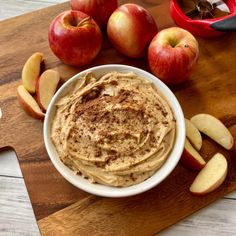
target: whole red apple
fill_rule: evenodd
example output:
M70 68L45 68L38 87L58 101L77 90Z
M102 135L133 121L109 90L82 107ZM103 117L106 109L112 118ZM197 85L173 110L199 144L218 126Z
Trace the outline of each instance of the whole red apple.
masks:
M155 36L150 44L148 51L148 60L151 71L155 75L165 83L169 85L178 84L183 82L188 79L191 72L196 63L199 56L199 49L197 41L191 33L185 30L178 27L171 27L161 31Z
M157 27L155 22L152 16L147 10L140 6L136 4L124 4L119 7L113 12L108 21L107 29L107 33L110 40L116 49L122 53L130 57L135 58L139 58L143 56L150 42L157 32Z
M78 10L83 12L93 17L93 18L97 23L100 27L106 27L107 23L108 20L113 11L117 8L118 5L117 0L70 0L70 2L72 10Z
M82 66L88 64L96 57L99 52L101 48L102 42L102 35L99 27L96 23L91 17L84 13L79 11L65 11L58 15L52 22L49 29L48 37L50 46L55 55L66 64L74 66Z

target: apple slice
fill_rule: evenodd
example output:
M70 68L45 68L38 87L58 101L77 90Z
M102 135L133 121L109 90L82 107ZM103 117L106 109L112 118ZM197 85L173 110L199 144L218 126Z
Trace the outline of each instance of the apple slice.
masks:
M41 110L39 106L35 100L27 90L25 89L23 85L19 85L17 89L17 94L18 100L21 106L25 111L28 114L33 117L37 119L43 119L45 115Z
M40 72L40 67L41 63L43 60L43 54L39 52L37 52L32 55L32 56L29 57L24 66L22 72L22 78L23 84L26 90L31 93L35 93L36 89L36 82L39 76Z
M229 150L233 147L233 143L234 143L233 137L229 131L222 122L213 116L208 114L200 114L196 115L191 118L191 122L197 127L199 131L205 134L211 138L216 142L222 146L226 149Z
M180 160L183 165L192 170L200 170L204 167L206 163L204 159L202 157L194 148L188 140L186 139L185 141L184 150Z
M193 123L189 120L185 118L186 134L187 137L191 143L194 147L195 149L200 150L202 145L202 139L201 135L199 131Z
M58 84L60 80L60 76L58 71L50 69L49 69L45 71L44 71L39 78L36 85L36 95L39 106L45 111L46 111L51 100L56 91Z
M227 161L225 157L221 154L217 152L206 165L199 173L196 177L192 184L189 191L196 195L204 195L210 192L211 192L220 186L224 181L226 177L228 168Z

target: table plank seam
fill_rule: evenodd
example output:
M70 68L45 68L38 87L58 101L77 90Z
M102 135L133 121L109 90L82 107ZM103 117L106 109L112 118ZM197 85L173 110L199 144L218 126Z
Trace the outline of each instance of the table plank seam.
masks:
M9 178L19 179L23 179L23 177L16 176L6 175L0 175L0 177Z
M223 197L223 199L230 200L236 200L236 198L230 197Z

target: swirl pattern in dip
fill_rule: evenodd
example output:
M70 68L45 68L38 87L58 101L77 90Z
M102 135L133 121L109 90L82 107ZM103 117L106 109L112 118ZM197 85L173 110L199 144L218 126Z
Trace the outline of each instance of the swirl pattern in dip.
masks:
M168 103L152 83L142 78L131 72L125 73L112 72L106 74L100 78L95 78L91 72L80 78L72 91L58 101L56 114L52 124L51 137L60 158L62 162L72 170L93 182L99 183L112 186L129 186L143 181L153 175L163 164L168 157L174 143L176 126L173 113Z

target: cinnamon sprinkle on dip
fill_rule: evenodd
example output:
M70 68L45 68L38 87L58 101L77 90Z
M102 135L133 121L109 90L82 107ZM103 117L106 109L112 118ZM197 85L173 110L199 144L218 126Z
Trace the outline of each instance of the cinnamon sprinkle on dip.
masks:
M173 146L174 142L176 129L175 118L171 108L164 97L151 82L139 76L132 72L126 73L120 73L115 71L96 78L92 73L88 73L78 79L77 83L66 96L59 99L56 105L57 109L56 114L53 120L51 130L51 138L55 146L61 161L72 170L86 178L93 183L99 183L112 186L129 186L142 182L154 174L165 162Z

